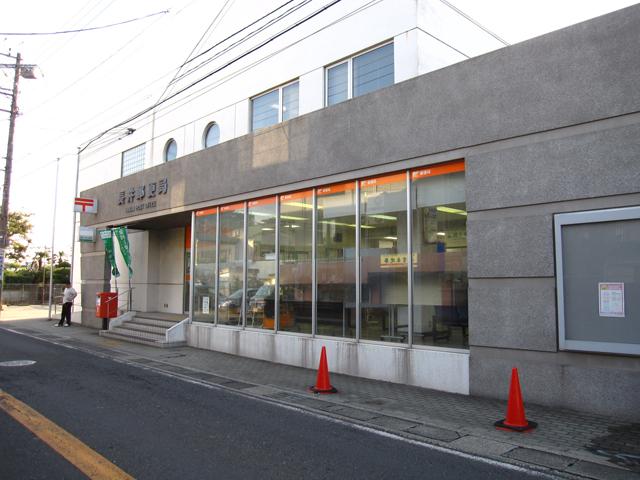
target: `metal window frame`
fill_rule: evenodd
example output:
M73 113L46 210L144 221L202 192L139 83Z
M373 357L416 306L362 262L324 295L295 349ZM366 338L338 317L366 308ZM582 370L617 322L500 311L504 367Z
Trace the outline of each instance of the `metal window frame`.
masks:
M190 271L189 286L190 290L189 301L189 323L193 323L194 303L194 299L195 293L194 291L195 263L195 210L191 216L190 248Z
M311 267L312 285L312 325L311 334L312 338L315 338L317 334L317 264L316 266L317 258L317 200L317 190L315 187L312 191L312 257L311 259L312 263Z
M558 338L560 350L596 352L606 353L640 355L640 344L627 344L608 342L600 342L571 340L566 338L566 325L564 295L564 272L562 238L562 227L568 225L611 222L613 221L634 220L640 219L640 206L610 209L554 214L554 234L556 269L557 311L558 321Z
M276 195L276 211L275 234L275 260L276 264L275 271L274 307L274 333L278 332L280 328L280 225L281 221L280 216L280 210L281 195Z
M407 276L407 304L408 308L407 313L407 344L408 348L412 348L413 344L413 312L414 308L413 301L413 224L413 210L411 188L412 188L411 171L407 169L406 174L406 195L407 217Z
M218 326L218 316L219 294L219 278L220 256L219 245L220 247L220 209L219 205L216 209L216 257L215 268L214 291L215 304L214 306L215 310L214 319L214 325Z
M356 200L355 204L356 226L356 237L355 241L356 245L355 252L356 257L354 262L356 270L355 274L356 290L355 300L356 304L355 314L356 318L356 334L355 338L356 342L361 342L361 276L361 197L361 179L356 179Z
M244 201L243 216L244 214L243 223L243 288L241 311L240 310L241 316L242 329L246 328L247 321L246 320L246 305L248 300L247 297L247 276L248 268L247 264L248 248L248 240L247 236L248 226L248 201Z

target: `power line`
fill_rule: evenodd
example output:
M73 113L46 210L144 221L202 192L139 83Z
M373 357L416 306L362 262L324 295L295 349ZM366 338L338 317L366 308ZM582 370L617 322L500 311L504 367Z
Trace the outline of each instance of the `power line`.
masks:
M198 84L254 52L262 48L276 39L303 24L332 7L341 2L343 0L333 0L333 1L289 27L274 35L255 47L236 57L220 67L217 68L195 81L160 101L125 120L100 133L88 142L88 144L100 138L113 129L120 127L134 120L151 111L160 105L183 93Z
M445 0L439 0L444 4L469 21L506 46L510 46L510 43L509 43L471 17L447 1Z
M195 91L189 95L169 105L167 108L176 107L166 111L160 117L168 115L181 106L175 106L182 102L187 103L199 98L199 94L205 93L214 89L225 83L230 81L237 76L249 70L262 63L324 30L333 26L371 7L380 3L385 0L371 0L366 3L330 23L287 45L278 50L271 53L233 73L216 83ZM86 170L107 160L112 157L108 157L96 161L81 168L82 171ZM103 146L90 150L94 154L106 148L110 143ZM148 126L150 122L136 126L139 129ZM235 101L228 105L220 108L221 109L227 108L235 103ZM176 128L180 128L192 122L190 121ZM209 113L197 119L199 120L209 115ZM149 119L149 115L140 120ZM188 97L196 97L190 99Z
M185 61L176 71L172 79L165 87L163 91L158 98L157 102L161 100L164 95L168 90L171 86L185 64L197 49L204 39L207 34L213 27L216 22L221 15L225 8L232 0L226 0L212 21L207 28L191 51L188 55Z
M0 32L0 35L11 36L30 36L53 35L86 32L109 28L139 21L151 17L168 13L168 10L161 11L132 19L107 25L71 30L48 32Z
M182 79L205 66L229 51L253 37L283 19L292 14L312 1L313 0L303 0L302 2L294 6L277 17L264 24L264 25L246 35L242 39L238 40L192 68L188 70L173 80L174 83ZM222 43L227 39L225 39L207 50L204 54Z
M130 46L132 42L143 35L161 19L157 19L156 21L151 23L145 28L137 33L131 38L123 43L118 49L114 51L107 57L99 62L85 73L76 79L61 90L51 96L30 111L31 112L35 111L41 108L45 105L51 102L76 85L100 68L104 66L110 60L122 51Z

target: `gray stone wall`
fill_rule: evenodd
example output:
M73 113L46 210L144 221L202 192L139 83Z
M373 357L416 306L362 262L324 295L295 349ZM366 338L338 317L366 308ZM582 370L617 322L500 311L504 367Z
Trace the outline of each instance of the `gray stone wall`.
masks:
M511 367L518 367L526 401L593 411L638 419L637 399L640 392L640 359L632 357L560 352L558 346L553 217L557 213L638 205L640 189L640 118L635 117L636 124L628 125L629 119L610 119L585 132L578 128L558 132L546 140L538 139L518 146L468 155L466 160L467 174L468 241L470 340L470 390L472 394L503 397L507 394Z

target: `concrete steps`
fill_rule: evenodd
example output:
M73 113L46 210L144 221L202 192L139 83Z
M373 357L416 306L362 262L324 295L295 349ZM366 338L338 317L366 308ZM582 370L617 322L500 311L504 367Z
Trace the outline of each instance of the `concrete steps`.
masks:
M168 341L167 331L172 327L185 319L185 315L179 315L156 312L139 312L130 320L124 322L118 326L112 327L108 330L99 332L100 336L129 342L149 345L162 348L176 347L186 345L186 341Z

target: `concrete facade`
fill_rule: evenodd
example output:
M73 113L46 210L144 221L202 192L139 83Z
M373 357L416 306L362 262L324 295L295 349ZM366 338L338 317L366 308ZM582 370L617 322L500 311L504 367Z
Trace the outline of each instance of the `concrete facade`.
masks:
M505 399L511 366L518 366L527 401L640 419L640 358L629 356L559 351L556 302L553 217L555 213L640 205L640 55L640 6L635 6L421 76L181 158L82 192L86 196L100 199L99 215L82 219L86 225L128 224L134 226L178 216L198 208L463 158L466 163L466 183L469 295L469 353L340 342L330 348L329 360L340 372L458 392ZM249 332L192 324L187 335L191 345L313 368L320 341L310 337ZM158 197L156 207L140 215L128 215L117 201L119 191L166 176L171 187L167 195ZM83 306L85 282L99 282L99 243L95 254L83 249Z

